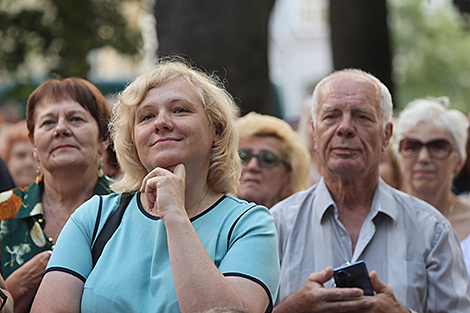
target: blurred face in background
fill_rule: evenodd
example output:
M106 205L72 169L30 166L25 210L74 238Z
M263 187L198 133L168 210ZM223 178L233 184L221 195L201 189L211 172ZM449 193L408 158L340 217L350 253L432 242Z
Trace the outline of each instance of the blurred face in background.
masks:
M11 149L10 157L7 163L8 168L13 179L17 187L25 187L30 185L35 180L36 176L36 162L33 155L33 148L32 144L28 141L21 141L14 143Z
M457 156L455 151L453 138L450 131L441 127L438 127L429 122L420 122L405 134L405 138L400 141L399 158L399 163L403 178L404 187L406 191L427 201L427 196L432 197L438 193L448 191L451 187L452 180L461 167L462 163Z
M237 189L237 196L242 199L262 205L266 206L267 208L271 207L283 198L283 196L290 186L291 172L288 166L285 162L281 147L282 143L279 138L272 136L251 136L241 142L240 147L242 162L242 172L239 185Z

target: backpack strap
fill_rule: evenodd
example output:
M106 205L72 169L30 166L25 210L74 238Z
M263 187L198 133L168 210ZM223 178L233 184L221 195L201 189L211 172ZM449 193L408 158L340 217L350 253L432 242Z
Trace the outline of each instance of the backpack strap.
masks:
M119 226L121 222L122 217L129 203L133 197L135 193L131 193L122 193L119 206L109 217L95 241L92 247L92 255L93 267L95 266L101 254L104 247Z

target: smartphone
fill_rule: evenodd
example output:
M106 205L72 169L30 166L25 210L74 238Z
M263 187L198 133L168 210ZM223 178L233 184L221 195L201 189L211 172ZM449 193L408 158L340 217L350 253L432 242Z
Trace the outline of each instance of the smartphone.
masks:
M352 264L347 265L334 269L334 274L333 276L335 281L336 287L346 288L350 288L355 287L360 288L364 291L364 295L368 295L373 296L374 292L369 276L366 265L364 261L359 261Z

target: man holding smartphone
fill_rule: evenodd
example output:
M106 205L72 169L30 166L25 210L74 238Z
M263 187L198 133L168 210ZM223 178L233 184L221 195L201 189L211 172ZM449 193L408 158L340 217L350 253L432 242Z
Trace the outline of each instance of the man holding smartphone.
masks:
M458 239L451 225L435 208L420 200L390 187L379 176L379 160L392 135L392 101L389 91L377 78L362 71L349 69L336 72L326 77L317 85L313 94L312 119L315 146L323 175L319 183L284 200L271 209L278 231L281 266L281 277L279 294L274 312L381 312L394 313L419 312L423 313L446 312L470 313L470 302L466 269ZM366 297L360 288L334 288L333 269L362 259L371 271L370 278L375 295Z

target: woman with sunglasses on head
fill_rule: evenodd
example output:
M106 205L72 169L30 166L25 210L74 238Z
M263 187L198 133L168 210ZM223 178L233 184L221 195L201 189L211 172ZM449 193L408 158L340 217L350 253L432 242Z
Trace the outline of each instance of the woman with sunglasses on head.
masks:
M299 191L309 187L310 159L309 153L300 141L297 134L287 122L275 117L252 112L238 119L237 125L239 132L239 152L242 163L242 173L237 190L237 197L265 206L269 208L281 200Z
M466 159L466 146L469 123L468 118L462 113L456 110L448 109L448 98L438 98L436 99L419 99L412 102L401 112L395 128L395 135L398 145L398 160L403 180L402 190L431 204L439 210L451 223L455 230L460 241L466 260L467 268L470 274L470 204L457 197L451 190L453 178L461 171Z

